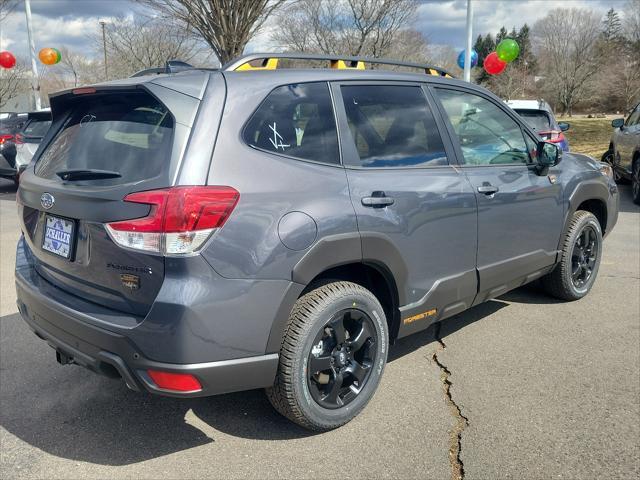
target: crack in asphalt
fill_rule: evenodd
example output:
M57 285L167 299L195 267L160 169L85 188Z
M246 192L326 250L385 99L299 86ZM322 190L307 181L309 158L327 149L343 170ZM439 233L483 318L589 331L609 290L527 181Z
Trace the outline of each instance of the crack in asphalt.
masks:
M450 371L438 358L438 353L447 348L440 335L440 321L436 325L435 339L438 341L438 348L432 355L432 359L439 368L441 372L440 379L442 383L446 402L456 422L450 431L449 452L449 457L451 468L451 476L452 480L462 480L464 477L464 466L461 458L462 440L462 433L469 424L468 418L462 413L461 409L452 397L451 390L452 383L449 379L451 375Z

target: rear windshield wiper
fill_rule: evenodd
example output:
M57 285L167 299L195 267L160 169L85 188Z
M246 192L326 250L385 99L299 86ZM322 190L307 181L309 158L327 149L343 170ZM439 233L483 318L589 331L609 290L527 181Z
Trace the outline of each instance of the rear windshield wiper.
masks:
M70 170L65 170L57 172L55 174L63 180L69 181L80 180L103 179L120 178L121 174L114 171L91 169L74 169Z

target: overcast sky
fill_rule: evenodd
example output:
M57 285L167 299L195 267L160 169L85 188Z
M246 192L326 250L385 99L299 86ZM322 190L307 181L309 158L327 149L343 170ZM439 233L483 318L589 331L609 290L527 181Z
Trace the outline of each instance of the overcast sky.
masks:
M94 55L93 47L87 36L98 32L100 19L120 15L134 15L138 7L130 0L31 0L36 49L65 46L88 55ZM474 0L473 39L479 34L496 33L503 24L509 31L514 25L517 29L525 22L531 25L551 9L561 7L575 7L588 8L602 15L611 7L622 12L625 0L501 0ZM465 45L466 0L422 0L419 8L415 26L424 33L432 44L447 44L459 49ZM19 56L25 56L28 50L24 10L21 4L0 26L0 50L8 50ZM252 41L248 49L262 51L270 49L269 36L267 31Z

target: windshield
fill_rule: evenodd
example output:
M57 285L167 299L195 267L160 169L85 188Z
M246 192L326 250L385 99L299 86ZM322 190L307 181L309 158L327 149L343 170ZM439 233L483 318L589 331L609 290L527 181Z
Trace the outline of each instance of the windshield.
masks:
M166 108L149 94L142 92L93 95L83 99L73 107L64 125L44 151L36 166L36 174L45 178L56 178L56 172L81 169L88 170L105 170L119 173L120 177L109 179L109 184L134 182L155 177L162 173L170 158L173 128L173 118Z
M527 123L532 128L537 131L548 131L552 129L551 121L546 111L540 110L524 110L514 109Z

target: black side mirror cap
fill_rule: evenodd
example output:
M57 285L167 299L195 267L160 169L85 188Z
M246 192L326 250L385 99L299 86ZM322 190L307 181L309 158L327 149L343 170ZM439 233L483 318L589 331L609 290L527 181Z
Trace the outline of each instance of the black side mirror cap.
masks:
M622 118L619 118L612 120L611 124L613 128L620 128L624 126L624 119Z
M537 165L539 169L544 170L557 165L561 161L562 155L562 151L559 146L553 143L547 142L539 142L538 145L536 154Z
M560 122L559 121L558 126L562 132L569 130L570 126L570 124L566 122Z

